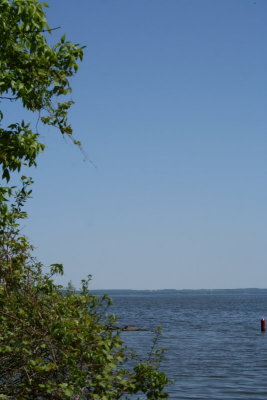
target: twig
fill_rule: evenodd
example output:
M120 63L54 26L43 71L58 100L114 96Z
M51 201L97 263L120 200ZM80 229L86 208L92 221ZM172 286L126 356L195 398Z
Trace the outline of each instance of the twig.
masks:
M18 97L12 97L0 96L0 99L10 100L11 101L18 100Z
M31 33L40 33L49 32L59 29L61 29L61 26L57 26L59 27L52 28L41 30L25 31L19 32L24 34L28 33L26 34Z

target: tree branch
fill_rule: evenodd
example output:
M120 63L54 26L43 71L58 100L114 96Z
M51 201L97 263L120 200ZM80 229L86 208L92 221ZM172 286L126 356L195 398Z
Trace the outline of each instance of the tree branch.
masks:
M25 31L19 32L21 33L25 33L23 34L28 33L26 34L31 33L40 33L49 32L59 29L61 29L61 26L57 26L59 27L52 28L41 30Z
M9 318L21 323L24 326L28 326L31 324L26 323L20 319L11 315L8 313L6 313L0 310L0 314L1 314Z
M14 97L0 96L0 99L8 100L13 101L17 100L19 97Z

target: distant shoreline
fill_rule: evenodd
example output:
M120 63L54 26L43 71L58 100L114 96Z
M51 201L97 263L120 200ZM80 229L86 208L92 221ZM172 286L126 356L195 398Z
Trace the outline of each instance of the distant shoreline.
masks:
M238 289L161 289L149 290L127 289L92 289L91 293L98 295L100 294L119 295L171 295L169 294L178 295L215 295L232 294L241 295L248 294L246 295L260 294L267 295L267 289L253 288L240 288Z

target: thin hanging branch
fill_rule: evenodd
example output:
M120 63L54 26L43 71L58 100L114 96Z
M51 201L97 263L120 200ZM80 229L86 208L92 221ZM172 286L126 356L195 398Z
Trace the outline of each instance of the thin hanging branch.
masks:
M42 33L49 32L59 29L61 29L61 26L57 26L59 27L52 28L41 30L24 31L19 32L24 34L28 33L26 34L31 33Z
M0 99L8 100L13 101L18 100L19 97L14 97L0 96Z

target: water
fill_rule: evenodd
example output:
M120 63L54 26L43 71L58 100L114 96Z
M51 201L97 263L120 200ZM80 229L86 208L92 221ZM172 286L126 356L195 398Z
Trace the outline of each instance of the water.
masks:
M158 325L163 326L163 335L160 341L160 345L166 348L167 352L162 363L162 368L174 382L168 389L171 399L217 400L240 399L267 400L267 334L260 332L260 318L267 315L267 296L265 292L253 293L226 293L222 294L215 292L211 294L174 292L175 293L153 292L129 292L129 294L111 294L114 303L111 310L120 316L119 326L132 325L152 330ZM129 346L144 356L149 353L150 346L153 336L151 331L143 332L122 332L123 338Z

